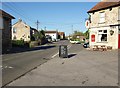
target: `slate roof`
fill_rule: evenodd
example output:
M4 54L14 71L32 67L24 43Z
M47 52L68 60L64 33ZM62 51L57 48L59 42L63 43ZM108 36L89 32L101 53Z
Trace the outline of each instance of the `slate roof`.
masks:
M114 0L114 2L111 2L111 0L104 0L98 3L94 7L89 10L88 13L96 12L96 11L99 11L104 9L107 9L112 7L117 7L117 6L120 6L120 0ZM112 1L113 1L113 0Z
M0 14L2 17L6 17L11 19L15 19L13 16L4 11L0 9Z
M45 31L45 33L57 33L57 31Z

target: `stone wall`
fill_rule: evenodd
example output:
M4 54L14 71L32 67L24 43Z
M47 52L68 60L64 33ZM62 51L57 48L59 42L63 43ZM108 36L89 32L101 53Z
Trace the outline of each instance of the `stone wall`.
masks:
M3 22L4 26L2 30L1 29L2 35L2 49L3 53L9 51L7 50L11 49L12 46L11 41L11 19L5 18L3 18Z
M110 35L110 31L108 31L112 28L108 27L103 27L101 28L92 28L92 30L90 30L90 38L89 39L90 43L90 47L93 48L94 45L102 45L111 46L114 48L112 49L117 49L118 47L118 28L117 27L112 30L114 30L114 34L112 35ZM98 30L102 30L100 29L105 30L107 29L107 41L105 42L98 42ZM91 42L91 35L94 34L95 36L95 42Z
M112 8L111 12L110 9L109 9L98 11L94 13L90 13L91 17L91 19L90 28L95 27L105 26L113 24L111 25L116 24L118 24L118 7L113 7L115 8ZM100 17L100 12L105 12L105 23L101 23L103 24L99 23Z
M114 25L119 23L118 22L119 16L118 18L119 10L118 12L119 7L115 7L113 8L112 9L112 10L109 9L98 11L94 13L90 13L91 15L90 31L90 37L89 42L90 40L90 45L91 49L94 45L101 45L112 46L114 50L115 49L118 49L118 32L119 34L118 26L110 27L110 25ZM105 42L100 42L96 41L98 40L98 30L107 30L107 41ZM103 23L99 23L100 18L100 14L99 13L101 12L105 12L105 22ZM95 42L91 42L91 35L94 34L95 36ZM110 30L113 30L114 31L113 35L110 35Z
M29 43L30 39L30 27L21 21L17 22L14 26L13 24L12 31L12 40L19 40L23 39L24 41L28 41ZM13 33L13 29L15 28L16 29L16 33ZM14 36L16 36L16 39L14 39Z

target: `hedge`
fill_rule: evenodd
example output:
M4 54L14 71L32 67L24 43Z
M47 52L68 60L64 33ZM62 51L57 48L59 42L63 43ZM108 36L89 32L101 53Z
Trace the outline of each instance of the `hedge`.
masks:
M24 40L12 40L12 45L15 46L24 46L25 42L24 44Z

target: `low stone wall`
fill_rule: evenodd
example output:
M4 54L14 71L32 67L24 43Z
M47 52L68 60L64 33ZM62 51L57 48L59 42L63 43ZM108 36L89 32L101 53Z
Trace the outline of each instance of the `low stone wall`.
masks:
M29 43L29 47L33 47L38 46L38 41L32 41Z

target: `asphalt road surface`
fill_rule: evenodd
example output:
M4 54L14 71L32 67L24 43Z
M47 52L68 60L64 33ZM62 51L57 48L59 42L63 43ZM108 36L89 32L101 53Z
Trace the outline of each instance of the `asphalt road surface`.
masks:
M23 75L24 75L28 72L34 69L38 66L44 63L53 58L57 55L58 55L59 45L68 45L70 56L76 52L77 52L83 49L81 45L79 44L70 44L69 41L65 40L64 41L60 41L52 44L48 44L43 46L36 47L32 49L28 50L23 50L19 52L19 49L17 53L6 54L2 56L2 83L3 86L22 76Z

